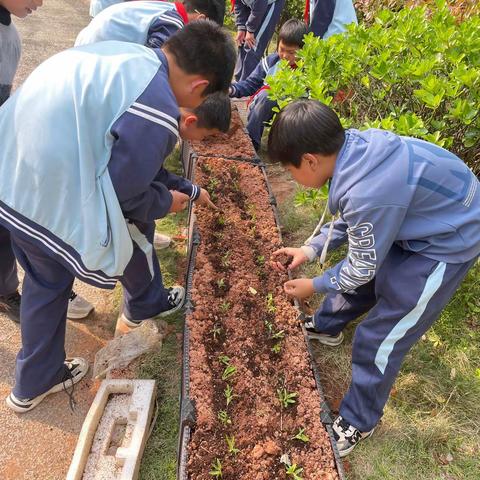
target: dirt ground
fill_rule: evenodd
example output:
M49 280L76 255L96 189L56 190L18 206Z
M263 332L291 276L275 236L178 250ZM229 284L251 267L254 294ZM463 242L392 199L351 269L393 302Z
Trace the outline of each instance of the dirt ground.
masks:
M68 395L61 393L50 396L31 412L22 415L16 414L7 408L3 400L13 387L15 358L20 346L20 330L18 326L0 314L0 478L4 480L59 480L65 478L82 424L96 391L89 375L75 387L76 410L73 414L69 408ZM56 53L73 45L76 35L89 21L87 0L49 0L28 19L14 19L22 38L23 48L22 57L15 83L16 88L39 63ZM113 307L113 294L77 283L74 289L95 305L95 312L82 322L69 322L66 343L67 355L83 356L92 362L96 351L112 337L116 313ZM76 211L72 206L72 216Z

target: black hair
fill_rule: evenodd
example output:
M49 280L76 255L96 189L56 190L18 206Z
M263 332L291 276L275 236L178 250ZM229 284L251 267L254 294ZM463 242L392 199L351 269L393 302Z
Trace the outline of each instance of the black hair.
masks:
M194 110L194 114L198 117L198 127L211 130L216 129L224 133L227 133L230 127L231 117L231 107L230 98L224 93L217 92L208 96L202 104Z
M204 95L220 91L227 92L232 78L236 59L236 50L231 35L218 25L210 20L200 20L189 23L170 37L165 43L163 48L172 54L177 64L185 73L195 75L203 75L209 80L209 84L205 90Z
M281 40L285 45L292 46L296 46L303 47L304 41L304 37L308 32L308 28L306 24L301 20L292 18L285 22L280 29L278 39L278 44Z
M192 13L197 12L205 15L208 19L213 21L222 27L223 25L225 13L225 1L219 0L183 0L183 3L187 12Z
M293 102L284 108L276 117L270 130L268 141L268 154L270 159L275 162L280 162L285 165L292 165L298 168L301 164L302 156L307 153L329 155L339 152L345 140L345 132L337 115L331 108L316 100L308 100L302 99Z

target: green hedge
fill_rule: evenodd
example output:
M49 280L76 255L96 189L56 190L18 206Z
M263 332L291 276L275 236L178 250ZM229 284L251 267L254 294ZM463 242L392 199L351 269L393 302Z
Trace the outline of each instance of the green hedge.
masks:
M347 34L334 36L325 41L308 34L304 47L299 54L298 68L294 71L284 65L275 76L268 79L271 87L271 96L279 102L280 108L298 97L311 97L330 105L337 111L346 127L365 128L375 127L392 130L402 135L415 136L435 143L454 152L467 162L476 173L480 174L480 17L473 16L458 24L444 2L439 0L435 11L427 15L425 7L405 9L395 13L386 10L379 13L373 25L350 26Z

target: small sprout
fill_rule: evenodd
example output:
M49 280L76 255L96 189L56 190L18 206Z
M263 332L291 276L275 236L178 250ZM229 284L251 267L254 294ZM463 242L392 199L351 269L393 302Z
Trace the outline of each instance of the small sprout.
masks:
M250 235L253 237L255 237L256 233L256 227L254 224L249 230Z
M273 323L267 320L265 321L265 325L269 334L270 337L274 331L274 327Z
M220 310L224 313L228 312L228 311L230 308L230 303L226 301L225 301L220 304Z
M272 333L271 338L274 339L283 339L285 337L284 330L281 330L274 333Z
M271 349L272 352L276 354L279 354L281 350L282 346L280 341L276 343L275 343Z
M235 447L235 438L233 435L231 436L226 435L225 438L227 445L229 455L230 454L236 455L240 450L239 449Z
M227 222L224 216L219 215L216 220L217 224L217 225L222 226L222 227L226 225Z
M237 372L237 368L233 365L228 365L224 370L223 374L222 375L222 380L226 381L227 380L231 378Z
M220 410L218 413L218 418L223 425L229 425L232 423L230 418L226 410Z
M280 403L283 408L287 408L291 405L295 404L297 400L295 400L298 396L298 392L288 392L286 388L284 387L280 389L277 389L277 397Z
M221 459L216 458L211 467L212 469L209 473L209 475L218 479L218 478L222 478L222 464L220 460Z
M224 268L228 268L230 265L230 254L232 254L228 251L222 256L221 261L221 263Z
M217 340L217 338L221 333L221 328L216 324L215 324L211 332L215 341Z
M272 293L268 293L267 298L266 296L267 310L270 313L275 313L277 309L274 302L273 295Z
M229 366L230 364L230 358L228 356L224 355L220 355L218 358L220 362L221 363L226 366Z
M233 393L233 387L229 384L228 383L224 391L224 396L226 399L226 403L227 407L228 407L235 397L239 396Z
M258 255L256 258L256 262L258 266L264 266L265 264L265 256L263 255Z
M222 278L216 281L218 288L220 288L220 289L225 287L225 280L226 279Z
M248 289L249 293L254 294L252 295L257 295L257 293L258 293L256 289L252 287L249 287Z
M303 480L303 478L299 475L303 472L303 468L302 468L298 466L295 463L291 465L286 467L286 473L287 475L292 477L293 479L294 480Z
M310 439L309 438L304 432L305 432L305 429L303 428L299 428L299 430L297 433L292 439L295 439L304 442L304 443L308 443Z

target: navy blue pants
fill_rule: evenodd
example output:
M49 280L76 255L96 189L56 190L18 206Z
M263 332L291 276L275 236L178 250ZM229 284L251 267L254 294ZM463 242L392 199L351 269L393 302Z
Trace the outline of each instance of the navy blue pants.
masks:
M353 341L352 362L352 381L340 407L340 415L360 431L369 431L378 423L404 358L413 345L418 341L438 317L457 289L475 260L460 264L446 264L402 249L394 245L372 281L351 293L327 295L322 305L315 313L315 326L317 330L334 335L343 330L348 323L364 313L369 312L356 329Z
M17 273L16 261L11 244L10 233L7 229L0 225L0 296L8 295L17 291L19 283Z
M270 121L273 116L273 108L278 105L276 102L268 98L268 90L261 90L254 98L249 108L247 127L247 130L254 146L257 151L260 146L263 133L265 127L265 123Z
M75 276L52 256L48 255L40 248L23 237L12 234L12 245L18 261L25 271L20 315L21 321L22 346L17 356L16 365L14 394L20 398L29 398L39 395L61 381L64 373L64 364L65 354L64 347L68 301ZM133 256L120 280L124 291L124 310L128 317L137 320L148 318L168 309L167 292L163 285L159 264L153 247L148 259L143 248L135 244ZM154 224L135 224L152 245L154 232Z
M260 61L271 38L279 21L286 0L277 0L268 7L266 12L258 29L255 33L256 44L253 50L245 45L239 47L237 61L234 74L236 81L241 81L246 79L254 70Z

